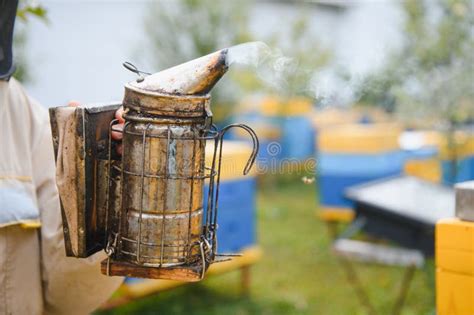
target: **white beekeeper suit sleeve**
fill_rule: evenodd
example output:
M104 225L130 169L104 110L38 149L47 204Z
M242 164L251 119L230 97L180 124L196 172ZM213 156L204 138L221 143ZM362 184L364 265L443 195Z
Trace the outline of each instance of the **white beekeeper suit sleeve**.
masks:
M64 241L57 189L55 183L55 168L51 132L48 116L46 115L38 144L33 150L33 177L37 190L37 195L41 219L42 275L43 280L44 306L46 314L82 314L89 313L102 304L118 287L123 279L119 277L108 277L101 274L100 269L100 262L107 257L101 252L85 259L65 257Z
M31 177L36 194L35 198L39 213L41 225L40 232L40 246L41 276L42 284L43 310L44 314L87 314L91 312L103 303L121 283L123 279L119 277L106 277L100 273L100 261L106 257L103 253L98 253L86 259L69 258L65 256L63 233L58 194L55 182L55 166L49 118L46 109L35 103L27 96L19 83L12 79L9 83L8 102L15 104L6 104L10 111L23 110L27 107L29 117L23 117L25 121L14 121L11 125L20 128L28 124L33 124L32 128L25 127L29 132L31 153L16 157L19 160L31 158ZM17 141L22 143L25 139L11 139L10 146L15 146ZM23 138L25 138L25 132L18 132ZM12 115L12 117L22 117L22 115ZM26 261L30 257L24 257Z
M46 118L37 147L33 148L33 177L37 190L37 194L42 226L41 231L42 261L42 270L45 314L82 314L89 313L103 303L120 284L123 279L116 277L108 277L100 274L100 262L107 257L102 251L86 259L69 258L65 256L64 242L57 190L55 184L55 168L51 135L49 122Z

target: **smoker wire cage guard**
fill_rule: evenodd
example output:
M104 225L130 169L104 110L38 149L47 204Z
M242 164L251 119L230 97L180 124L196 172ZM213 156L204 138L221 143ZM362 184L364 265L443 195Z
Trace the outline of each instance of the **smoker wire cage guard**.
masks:
M130 89L126 92L130 97L124 99L125 117L126 122L122 131L124 148L121 163L113 160L114 150L111 134L119 120L113 120L109 127L108 167L107 176L105 228L107 235L104 247L109 257L103 272L108 275L129 275L151 277L155 276L149 268L167 268L171 270L191 269L195 275L189 279L196 279L196 274L202 279L207 267L218 258L216 237L218 210L220 173L222 162L223 137L230 128L242 128L252 137L253 151L243 171L247 175L255 160L258 150L258 138L251 128L242 124L229 125L220 131L212 123L212 114L209 110L199 113L168 111L161 106L159 113L144 105L143 96L140 94L140 106L136 106L136 92ZM205 166L205 146L208 141L213 142L212 162L210 166ZM175 105L203 96L194 97L171 96ZM124 266L125 271L111 270L112 264ZM111 205L114 199L116 204L118 195L121 203L119 210ZM203 98L204 108L208 108L209 96ZM205 181L209 187L207 196L203 196ZM207 207L203 210L203 197L207 199ZM164 273L159 273L158 278L167 277ZM155 95L153 96L170 98L170 96ZM153 102L146 105L157 105Z

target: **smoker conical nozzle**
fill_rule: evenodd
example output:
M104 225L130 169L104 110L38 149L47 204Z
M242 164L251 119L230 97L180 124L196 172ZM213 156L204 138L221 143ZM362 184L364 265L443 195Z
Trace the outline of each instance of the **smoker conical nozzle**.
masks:
M227 62L227 48L176 66L145 77L143 81L130 83L131 86L148 91L177 95L194 95L207 94L228 69Z

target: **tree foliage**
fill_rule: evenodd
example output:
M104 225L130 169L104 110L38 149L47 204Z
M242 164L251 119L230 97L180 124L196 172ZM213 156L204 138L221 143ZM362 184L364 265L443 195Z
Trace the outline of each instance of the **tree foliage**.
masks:
M266 87L270 92L278 94L285 98L290 98L296 96L301 96L313 98L315 93L310 86L313 77L316 71L330 62L332 58L332 52L321 44L313 29L310 24L310 16L302 10L292 23L285 25L284 31L280 30L275 30L271 36L266 40L270 46L275 47L281 50L282 55L291 58L292 63L283 68L281 74L283 83L270 85ZM304 6L299 9L305 10Z
M15 29L13 47L14 45L14 53L16 69L14 76L17 80L24 82L32 80L31 74L28 71L28 62L24 53L27 40L27 30L26 25L31 16L39 19L46 23L48 22L47 15L47 10L43 6L36 2L28 1L20 1L17 12L17 19Z
M402 49L392 53L386 66L381 70L368 76L360 85L359 94L362 102L382 106L390 110L395 110L404 118L409 121L428 121L434 124L450 125L473 119L474 64L473 53L474 49L473 28L474 24L473 3L469 0L457 0L413 1L407 0L402 4L406 17L404 25L404 40Z

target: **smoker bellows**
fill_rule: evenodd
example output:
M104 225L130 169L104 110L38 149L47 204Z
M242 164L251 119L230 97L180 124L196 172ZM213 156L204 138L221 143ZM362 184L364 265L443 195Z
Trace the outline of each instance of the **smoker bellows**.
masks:
M254 145L254 149L243 172L247 173L254 163L258 149L258 139L252 129L245 125L230 125L219 131L212 123L209 91L227 70L227 49L203 57L126 84L123 104L73 108L64 107L52 108L50 112L57 163L57 182L60 195L67 256L87 257L103 248L109 257L102 263L102 273L109 275L115 275L195 281L202 279L209 265L219 260L216 235L218 216L219 181L223 140L224 135L230 128L242 128L249 133ZM123 153L120 157L116 152L116 142L111 139L111 131L118 122L113 115L120 105L124 106ZM211 165L205 165L205 146L208 141L213 142L214 151ZM203 199L207 197L207 208L203 209ZM204 194L204 183L208 184L208 193ZM127 68L140 73L128 63Z

